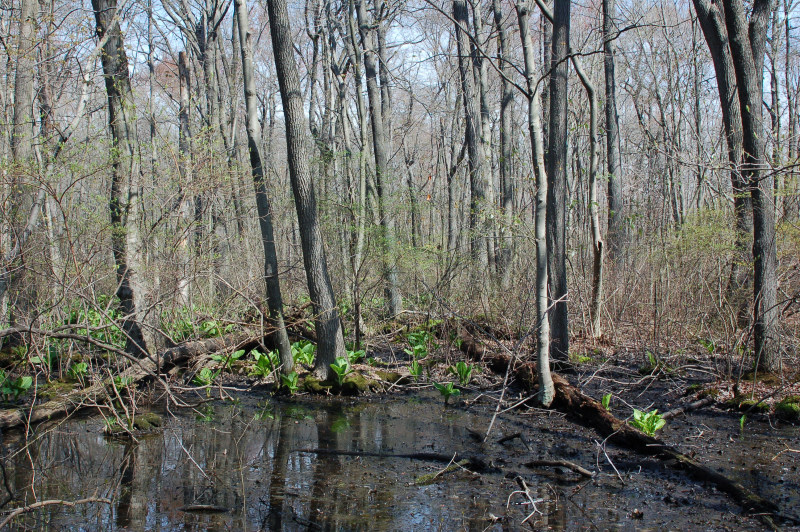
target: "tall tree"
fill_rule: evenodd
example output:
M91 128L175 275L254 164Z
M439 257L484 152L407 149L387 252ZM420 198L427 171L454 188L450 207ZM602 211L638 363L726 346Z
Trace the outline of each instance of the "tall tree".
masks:
M378 77L377 46L375 42L375 26L378 22L368 19L365 0L355 0L362 45L372 132L372 139L375 162L375 189L381 228L385 278L388 309L391 316L396 316L402 309L402 300L399 292L396 262L396 242L394 228L389 210L386 205L386 191L388 187L388 155L386 133L384 127L389 113L383 114L384 100L387 108L389 104L388 87L383 100L378 85Z
M111 152L112 172L111 194L109 203L112 229L112 248L117 278L117 296L124 316L122 326L127 338L126 351L137 356L146 356L149 345L153 345L152 334L144 326L144 317L147 307L145 297L146 288L143 282L142 240L139 228L141 207L140 188L139 146L135 130L135 104L131 88L127 56L119 21L116 16L117 0L92 0L98 38L102 40L108 35L101 56L107 97L109 126L112 138L112 148Z
M568 356L569 340L567 299L568 295L566 261L566 219L568 115L567 101L570 18L570 0L555 0L553 12L552 57L550 72L550 88L549 137L547 157L547 248L549 252L549 271L550 291L553 309L550 314L551 336L551 357L557 360L566 360Z
M753 204L754 312L754 341L755 355L758 366L767 371L777 371L780 367L778 332L779 309L777 305L777 256L773 184L774 176L767 171L764 136L763 111L763 67L768 25L771 12L775 6L774 0L755 0L748 23L743 0L731 0L726 3L725 20L739 93L739 104L742 120L744 161L743 173L749 187Z
M510 53L506 26L503 22L503 18L499 0L493 0L493 10L495 27L498 35L498 60L501 77L500 126L500 151L499 166L500 186L502 193L501 201L503 220L500 226L499 237L499 253L497 258L498 268L501 274L501 286L507 287L509 282L513 255L513 242L511 236L511 232L514 216L514 184L512 180L512 157L513 149L512 126L514 94L510 78L511 74Z
M470 190L470 209L469 216L470 244L473 257L477 262L475 266L477 272L484 272L488 263L487 249L483 239L483 224L486 190L484 163L484 155L480 138L480 125L479 96L476 92L470 52L470 34L467 4L465 0L453 0L453 18L455 25L459 71L465 115L465 141L468 155Z
M749 253L748 246L752 233L752 199L742 174L741 166L743 158L743 136L741 110L738 104L739 96L731 51L729 47L723 4L702 0L694 0L695 10L712 58L716 78L727 148L733 196L735 223L734 258L732 262L727 292L729 297L746 288L752 280L751 271L742 265Z
M256 201L264 253L264 278L266 285L270 326L275 330L271 337L278 349L284 374L289 374L293 368L292 352L284 322L282 297L278 274L278 261L275 243L271 208L265 178L259 144L261 137L260 124L258 118L258 105L256 93L252 53L252 34L245 0L235 0L235 13L238 23L238 37L240 43L246 112L246 126L251 169L255 187Z
M308 287L315 314L315 326L318 342L318 353L314 373L323 378L333 377L334 373L330 366L337 357L346 355L340 319L329 276L319 221L313 181L309 167L308 127L306 120L299 77L296 63L286 0L272 0L267 3L271 38L285 121L288 166L298 218L301 243Z
M550 406L555 395L550 368L550 326L547 313L548 305L547 291L548 287L548 242L546 237L548 180L544 159L544 147L539 93L537 89L535 53L529 27L530 9L528 1L524 0L516 4L523 51L528 103L528 124L534 173L536 177L536 201L535 224L536 254L536 317L537 339L537 358L539 381L539 401L546 406Z
M34 103L34 85L35 61L34 38L36 26L37 0L20 0L20 19L17 38L17 54L15 58L16 68L14 84L14 109L11 141L12 157L17 164L21 164L26 159L32 157L32 142L34 119L33 107Z
M623 218L622 178L620 158L619 117L617 108L616 95L615 55L616 26L614 20L615 12L615 0L603 0L603 30L605 89L606 148L608 183L608 230L607 237L609 257L613 260L621 251L623 235Z

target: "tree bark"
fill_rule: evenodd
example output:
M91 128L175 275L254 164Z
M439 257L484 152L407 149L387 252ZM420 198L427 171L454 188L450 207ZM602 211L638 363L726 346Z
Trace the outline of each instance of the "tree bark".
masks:
M13 125L11 135L11 145L12 157L15 163L20 164L33 156L32 142L34 119L34 66L35 62L34 37L36 26L37 0L20 0L20 13L19 32L17 36L17 54L15 58L16 68L14 83L14 102Z
M590 315L593 337L598 338L602 336L602 332L600 320L601 314L601 304L603 296L603 270L604 244L601 236L598 209L596 178L599 158L597 134L598 130L598 106L595 87L584 71L577 57L573 54L572 61L576 71L585 89L590 108L590 123L589 127L590 147L589 181L588 186L589 191L588 198L592 232L593 263L592 290L590 308Z
M553 309L550 315L551 337L551 358L561 361L567 360L569 345L568 312L568 294L566 260L566 206L567 184L567 145L568 131L567 114L568 66L570 19L570 0L555 0L553 16L552 55L550 85L549 139L548 146L547 171L548 186L547 193L547 248L549 252L549 274L551 301Z
M538 400L548 408L554 399L555 393L550 372L550 324L548 318L548 300L547 296L548 280L548 242L546 237L548 180L545 165L540 102L537 88L535 54L529 26L530 5L525 1L516 4L521 39L523 48L528 104L528 123L533 165L536 178L535 238L536 242L536 293L537 362L542 371L538 371L539 391Z
M316 375L324 379L331 378L335 375L330 365L335 359L346 355L339 315L329 276L318 216L313 180L309 168L308 128L306 121L299 78L295 58L286 0L273 0L268 3L269 25L285 120L287 151L287 159L299 224L301 243L309 293L315 310L315 327L318 339L318 353L314 371Z
M475 262L475 272L485 272L488 264L488 257L484 239L483 229L486 189L484 170L484 156L480 139L480 117L478 97L476 92L470 57L469 24L466 0L453 0L453 18L455 25L458 55L458 65L462 90L465 115L465 137L470 173L470 202L469 223L471 252Z
M750 284L752 277L750 269L741 266L750 253L748 247L752 230L752 200L740 166L743 160L743 136L741 110L738 104L739 98L733 60L729 46L724 11L721 3L708 0L693 0L698 19L710 52L714 66L731 171L735 224L734 257L732 262L728 286L726 291L729 298L733 297L733 306L739 306L735 296ZM740 312L740 322L744 322L744 312ZM742 310L746 308L743 303Z
M763 115L762 111L763 89L763 64L769 16L774 6L774 0L755 0L748 25L746 18L745 8L741 0L732 0L726 3L725 20L739 93L739 103L742 120L744 161L743 172L748 184L753 202L754 316L754 343L755 359L758 367L769 372L778 371L781 362L778 333L779 309L777 305L777 261L773 175L766 171Z
M616 259L623 248L624 232L624 221L620 156L619 119L616 100L615 53L616 26L614 21L615 11L615 0L603 0L603 29L604 51L606 139L606 148L608 183L607 197L608 201L608 229L607 233L608 255L612 261Z
M139 193L140 175L138 142L135 131L134 113L135 107L130 81L127 57L119 22L115 17L117 6L116 0L92 0L98 38L102 39L109 34L101 55L108 105L109 125L112 137L112 177L111 194L109 203L112 229L112 247L117 277L117 296L124 316L122 326L127 338L126 351L135 356L146 356L149 345L153 344L152 335L143 327L146 305L144 295L145 287L141 277L143 263L141 254L142 242L138 225L141 207Z
M356 0L356 8L362 45L372 132L372 139L375 162L375 185L381 229L383 240L381 244L384 262L384 281L389 313L393 317L401 312L402 306L396 267L397 247L390 205L387 209L385 192L388 188L388 156L384 123L383 102L378 85L378 71L374 25L378 22L368 20L365 0ZM388 92L385 100L388 107Z
M246 126L251 169L255 188L256 202L264 254L264 279L266 286L270 325L275 329L273 341L277 346L281 361L283 374L288 374L292 372L294 364L290 345L284 322L283 304L278 272L278 259L275 243L271 209L262 162L259 145L261 134L257 113L258 105L256 94L252 53L252 34L249 24L246 0L235 0L235 12L238 23L238 36L241 53L244 92L246 111Z
M501 280L501 287L506 288L509 284L514 249L512 235L512 229L514 218L514 184L512 174L512 158L513 150L512 125L514 98L513 89L509 81L511 74L509 43L506 28L504 24L499 0L493 0L494 21L498 37L498 60L501 77L500 128L500 156L499 165L500 185L502 193L502 221L500 225L497 262Z

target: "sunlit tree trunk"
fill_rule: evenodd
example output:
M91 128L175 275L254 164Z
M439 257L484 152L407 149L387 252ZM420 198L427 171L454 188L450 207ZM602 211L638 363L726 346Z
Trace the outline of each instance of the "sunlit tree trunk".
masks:
M112 137L112 178L110 204L112 235L112 247L117 276L117 294L124 317L122 326L127 336L126 351L141 357L147 354L148 346L153 344L153 335L144 327L144 318L147 307L145 296L146 288L143 282L142 240L139 228L141 208L139 193L140 185L139 147L134 128L134 114L135 106L131 89L126 51L119 23L114 21L117 5L116 0L92 0L98 37L102 39L108 32L109 36L101 54L108 103L109 125Z
M566 207L567 185L567 148L568 128L567 117L568 63L570 20L570 0L555 0L553 14L552 60L551 64L550 85L549 140L548 144L547 171L548 186L547 191L547 246L549 253L549 270L550 292L553 309L550 314L551 336L551 356L558 361L568 359L569 338L567 302L568 294L566 260Z
M520 32L523 48L528 104L528 123L534 172L536 177L536 201L535 224L536 254L536 301L537 359L539 382L539 401L548 408L556 396L550 370L550 327L547 314L548 304L548 266L547 262L548 244L546 236L548 179L544 159L544 147L542 127L540 101L537 89L537 73L534 48L529 26L529 4L527 0L516 4Z
M235 9L238 25L246 110L246 123L251 169L255 187L256 201L264 253L264 278L266 285L270 325L276 330L272 336L278 349L284 374L290 373L293 368L293 360L289 341L284 322L282 297L278 274L278 261L274 238L272 215L265 179L259 145L261 134L257 113L256 91L253 70L252 47L252 35L249 24L247 8L245 0L235 0Z
M356 0L356 8L364 55L363 55L372 130L372 139L375 162L375 173L376 193L383 240L382 244L384 256L386 295L389 314L395 317L402 309L402 301L399 290L396 263L396 241L394 231L394 224L389 220L392 216L391 207L386 205L388 185L388 157L384 123L383 103L379 91L378 82L378 68L376 54L376 47L373 27L376 22L368 20L365 0Z
M283 106L286 130L287 160L298 218L303 256L309 292L315 312L315 326L318 342L318 354L315 366L315 373L322 378L334 377L334 373L330 366L337 357L346 355L339 315L329 276L318 216L314 186L309 166L308 128L305 115L299 77L296 65L287 5L285 0L273 0L268 3L269 23L276 68Z

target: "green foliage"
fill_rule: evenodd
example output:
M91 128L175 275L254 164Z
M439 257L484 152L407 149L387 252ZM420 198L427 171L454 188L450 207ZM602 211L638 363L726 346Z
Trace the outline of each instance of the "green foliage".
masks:
M744 432L744 427L746 420L746 415L742 415L739 421L740 429L740 431Z
M196 386L206 387L206 395L210 397L211 391L210 387L219 374L221 370L213 371L209 367L204 367L198 372L194 376L192 381Z
M572 352L574 353L569 353L569 360L574 364L586 364L591 362L592 358L586 355L582 355Z
M446 404L448 404L449 398L452 396L456 396L460 395L460 390L454 386L453 382L449 382L444 384L434 383L434 386L440 393L444 398Z
M281 375L281 382L283 386L288 390L291 395L294 395L297 391L299 387L298 384L298 374L293 371L286 375Z
M235 324L224 324L218 320L209 320L201 323L200 326L200 331L204 337L218 337L231 332L235 329Z
M775 405L775 411L778 416L784 420L793 421L800 419L800 396L788 396Z
M649 436L654 436L655 432L665 426L666 422L658 413L657 409L650 412L644 412L634 409L633 414L633 418L630 422L631 425L640 430Z
M349 374L353 372L348 359L345 357L337 357L334 363L330 364L330 366L336 374L337 382L340 387L343 383L345 377Z
M254 419L258 421L273 420L275 419L275 415L273 409L273 405L267 401L258 404L260 410L254 414Z
M271 351L266 354L254 349L251 353L252 353L255 360L255 366L249 375L265 378L272 374L276 369L280 362L278 353L275 351Z
M215 417L215 413L214 408L210 405L205 405L201 410L197 411L196 419L201 422L205 423L209 423L214 421Z
M94 339L111 345L119 349L124 349L126 342L126 336L115 322L122 318L121 312L111 305L111 300L107 298L98 298L98 307L76 304L70 309L68 320L69 324L85 325L87 327L75 329L75 333L79 335L88 335Z
M230 371L233 363L245 355L245 350L238 350L228 355L212 355L211 358L217 362L222 363L224 369Z
M424 330L420 331L412 332L407 335L407 337L410 347L403 350L412 357L412 359L420 360L427 357L430 349L435 349L439 346L433 341L433 337L430 332Z
M717 347L714 341L710 339L700 339L699 342L703 348L707 351L709 355L713 355Z
M21 376L15 379L12 379L6 375L5 371L0 368L0 392L6 401L12 398L16 400L22 395L24 395L34 382L31 376Z
M296 363L301 363L309 367L313 366L315 357L316 347L313 343L307 340L301 340L291 344L291 349L293 358Z
M133 378L129 377L115 376L112 382L115 389L119 392L127 388L131 384L133 383Z
M612 396L611 392L607 394L605 394L602 398L602 406L608 411L610 411L610 403Z
M410 375L413 377L416 382L421 375L422 371L422 367L415 358L411 363L409 370Z
M457 376L461 385L464 386L468 385L471 378L474 367L473 365L469 365L462 361L459 361L455 366L451 366L448 368L448 372Z
M73 379L78 381L83 382L84 377L88 374L88 364L85 362L79 362L72 364L68 371L68 375Z
M360 360L364 358L366 352L362 349L358 350L347 350L347 355L350 363L353 364L357 363Z

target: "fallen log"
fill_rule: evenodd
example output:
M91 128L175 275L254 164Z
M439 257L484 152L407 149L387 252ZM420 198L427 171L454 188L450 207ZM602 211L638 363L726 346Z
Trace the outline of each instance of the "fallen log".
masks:
M180 364L195 356L216 352L226 349L246 348L251 346L255 347L260 339L248 333L237 333L226 336L188 342L162 351L155 356L137 360L118 375L132 384L148 377L156 377L166 367ZM6 429L33 424L64 417L82 408L96 405L104 401L108 395L107 388L113 385L111 379L105 379L86 388L71 391L65 395L32 407L4 410L0 411L0 429Z
M583 426L593 429L609 441L642 454L677 463L694 479L713 483L717 488L731 496L745 511L759 514L773 527L771 517L787 518L780 514L777 505L752 492L741 484L720 473L700 464L661 440L647 435L617 418L604 408L600 402L586 395L560 375L553 373L556 396L552 406ZM462 352L474 360L481 360L494 372L504 374L509 365L513 363L512 373L517 383L526 390L532 391L538 387L535 363L513 360L511 356L492 352L464 330L460 335Z

